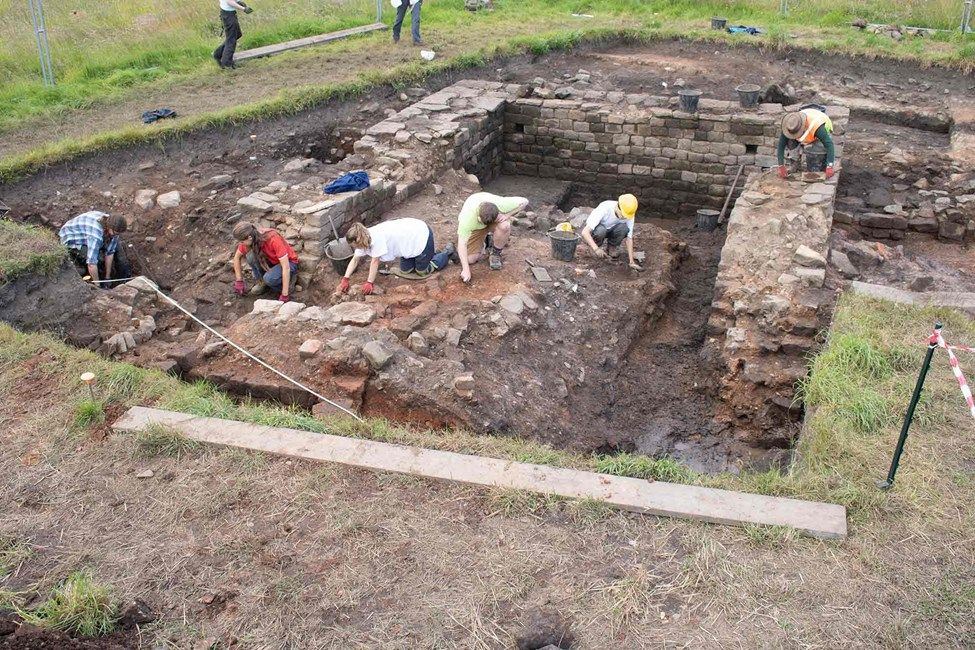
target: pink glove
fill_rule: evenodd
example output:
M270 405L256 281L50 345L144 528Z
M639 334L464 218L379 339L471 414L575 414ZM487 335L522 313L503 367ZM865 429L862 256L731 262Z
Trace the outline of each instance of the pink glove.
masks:
M339 289L343 294L348 292L350 287L350 281L348 277L343 277L340 282Z
M365 282L362 286L362 291L364 295L369 295L373 293L374 288L374 284L371 282Z
M234 290L235 294L239 296L243 296L245 292L246 288L245 284L243 280L236 280L234 283Z
M290 297L289 296L285 294L281 294L278 298L280 302L285 303L286 303L290 301Z
M787 170L785 165L780 165L778 168L778 176L783 179L787 179Z
M825 175L826 179L828 179L832 178L834 174L834 170L833 165L828 165L825 171Z

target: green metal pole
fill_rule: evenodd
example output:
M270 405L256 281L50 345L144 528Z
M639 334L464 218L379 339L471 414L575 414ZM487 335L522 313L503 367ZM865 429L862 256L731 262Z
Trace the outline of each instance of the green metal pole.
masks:
M929 340L928 348L918 378L911 400L908 407L886 480L877 482L878 487L884 491L892 487L913 418L930 365L934 351L938 346L938 336L942 327L942 323L935 323L935 332Z

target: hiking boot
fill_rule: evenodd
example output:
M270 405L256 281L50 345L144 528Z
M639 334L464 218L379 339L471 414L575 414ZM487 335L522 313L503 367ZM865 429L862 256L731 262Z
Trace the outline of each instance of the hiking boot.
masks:
M615 246L607 245L607 253L610 258L614 260L620 258L620 252L619 247Z
M501 270L502 266L501 253L501 249L498 249L492 246L490 250L489 261L489 265L490 269L496 271Z
M426 45L425 41L421 40L414 40L413 43L414 46L424 46Z
M256 296L264 294L267 290L267 286L262 280L253 286L248 292L248 295L252 296Z
M449 243L444 247L443 252L447 254L449 262L453 262L455 264L459 264L460 262L459 254L457 253L456 248L453 243Z

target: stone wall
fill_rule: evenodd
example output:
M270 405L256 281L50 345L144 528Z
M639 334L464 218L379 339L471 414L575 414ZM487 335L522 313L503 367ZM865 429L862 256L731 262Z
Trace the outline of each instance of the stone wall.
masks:
M501 172L504 110L508 102L526 94L527 88L519 85L473 80L465 80L430 95L369 128L354 146L355 154L339 164L330 166L322 175L294 185L280 180L240 198L237 206L264 226L279 228L299 253L301 272L313 273L323 257L326 244L334 239L334 232L343 233L346 225L354 221L373 222L395 205L415 194L447 169L462 169L477 175L482 182L487 182ZM329 180L354 169L367 170L370 186L360 191L329 195L322 195L321 187ZM282 176L298 175L315 166L318 161L308 159L291 161L283 166Z
M750 444L762 446L786 446L790 440L770 437L801 416L801 407L795 404L795 384L807 374L807 354L815 346L817 333L829 323L834 302L834 291L826 285L828 241L832 225L838 174L828 182L805 183L797 179L782 180L772 171L750 176L729 217L727 238L721 256L708 328L712 355L724 369L720 390L723 405L720 417L734 425L735 435ZM848 109L829 107L838 134L842 133L849 114ZM842 151L842 136L836 137L838 150Z
M699 113L691 114L677 110L676 98L614 93L587 93L584 99L516 99L507 108L504 129L505 173L551 177L597 187L601 194L632 192L660 215L686 214L700 208L720 208L740 165L744 165L744 174L772 165L784 108L778 104L763 104L752 110L741 109L737 103L701 99Z

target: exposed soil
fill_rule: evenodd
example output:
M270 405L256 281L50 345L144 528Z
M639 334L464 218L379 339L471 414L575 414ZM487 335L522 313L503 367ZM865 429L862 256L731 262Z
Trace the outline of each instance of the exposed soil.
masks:
M379 310L378 329L412 313L424 303L436 303L440 310L425 326L431 331L464 322L465 342L453 351L432 337L436 358L366 381L372 373L361 358L328 359L323 366L299 361L296 346L316 333L306 326L276 325L276 336L266 336L266 324L240 318L250 312L254 298L232 299L229 231L241 215L235 203L243 188L256 189L276 178L283 160L311 156L323 161L287 181L315 185L329 178L329 165L346 156L360 131L429 91L455 81L459 75L443 74L401 96L386 89L293 116L195 134L158 148L140 147L84 157L3 189L15 218L56 226L75 214L93 208L124 213L133 221L126 248L135 271L151 277L198 317L226 328L239 340L330 394L350 401L364 413L427 426L464 426L489 433L531 436L560 446L605 451L628 449L676 456L701 469L726 469L731 459L755 461L750 452L717 443L725 429L712 422L717 379L703 350L706 323L722 235L698 233L684 220L667 223L678 238L651 227L638 243L647 251L652 273L637 279L623 266L594 265L582 249L575 265L550 264L557 282L548 288L531 283L526 260L548 260L548 241L539 234L520 233L508 253L504 273L479 272L473 285L462 286L453 269L421 284L384 277L386 295L369 299ZM900 108L937 113L943 109L945 93L967 93L971 78L934 69L915 72L925 81L904 83L905 63L666 41L653 47L617 47L512 59L501 66L466 72L463 76L526 82L538 76L567 78L584 68L594 87L671 94L681 85L704 89L709 97L735 99L734 85L743 82L794 84L797 100L816 100L820 93L878 99ZM174 355L189 377L205 377L233 392L310 406L305 397L258 367L243 366L235 355L220 354L187 362L207 342L180 312L155 307L157 336L125 357L135 363L168 368ZM946 135L853 118L843 161L841 195L855 198L880 186L896 193L902 181L884 175L883 155L894 142L932 161L924 171L934 178L945 174L935 161L946 144ZM455 215L469 188L445 180L443 195L429 190L383 217L418 216L432 223L441 244L454 237ZM486 318L495 301L519 286L527 286L542 306L538 314L519 322L515 336L497 336ZM295 299L309 304L330 305L335 278L326 260L313 278L301 273ZM966 255L911 239L905 256L935 271ZM559 188L534 196L538 210L603 199L594 188ZM134 192L145 187L180 191L183 201L175 210L133 208ZM455 374L473 370L490 398L463 403L449 389ZM211 190L205 180L221 173L234 177L228 185ZM688 242L690 256L678 267L677 240ZM416 388L416 374L432 376L427 388ZM903 269L892 264L884 272L896 275ZM677 292L661 304L672 286Z
M56 630L43 629L22 622L18 617L11 613L0 611L0 649L8 650L122 650L139 647L138 635L135 630L113 634L109 636L90 639L74 637Z

